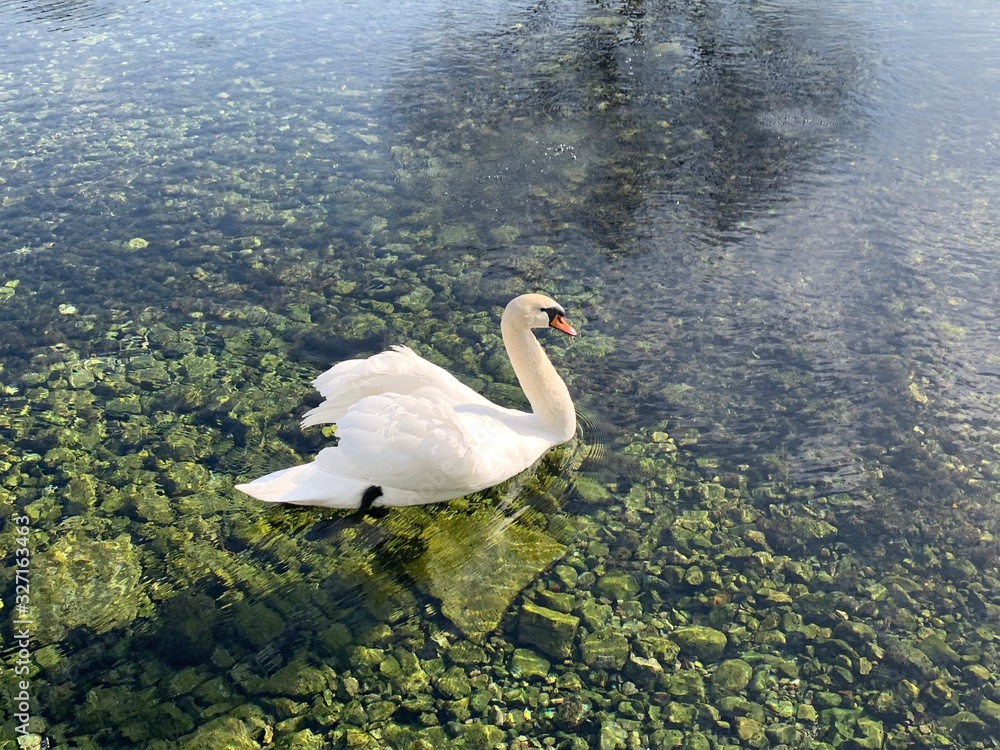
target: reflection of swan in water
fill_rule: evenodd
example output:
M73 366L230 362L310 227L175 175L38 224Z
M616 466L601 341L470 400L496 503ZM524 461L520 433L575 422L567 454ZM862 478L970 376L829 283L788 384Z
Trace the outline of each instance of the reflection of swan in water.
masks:
M543 295L526 294L508 303L501 321L503 339L514 371L533 409L529 413L498 406L458 381L453 375L401 346L366 359L342 362L317 378L314 384L326 400L306 414L302 426L337 422L339 445L322 450L312 463L277 471L236 488L261 500L346 508L415 505L452 499L495 485L528 468L549 449L572 438L577 426L572 397L530 329L548 326L575 336L560 304Z

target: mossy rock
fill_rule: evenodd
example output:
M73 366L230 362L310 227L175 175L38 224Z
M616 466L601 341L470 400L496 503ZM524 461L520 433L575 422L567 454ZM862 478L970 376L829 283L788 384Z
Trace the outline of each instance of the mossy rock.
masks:
M573 643L579 623L579 618L527 602L521 609L519 624L519 640L528 645L535 646L545 654L561 660L571 656Z
M327 676L325 672L309 665L296 662L293 662L280 669L264 683L264 690L273 695L311 698L321 693L328 688Z
M505 739L505 733L499 728L490 724L470 723L460 725L459 734L468 750L490 750L495 747Z
M637 596L641 589L640 585L633 576L626 573L615 572L605 574L598 579L595 588L595 593L599 596L604 597L617 602L629 600Z
M244 722L232 717L222 717L206 724L180 742L178 750L260 750L261 744L253 739L249 730Z
M736 717L734 724L737 736L745 744L750 747L763 747L767 742L764 733L764 728L762 723L754 719L744 716Z
M680 648L682 652L693 658L704 661L715 661L721 656L728 643L726 635L720 631L710 627L693 625L678 628L668 635Z
M661 683L665 690L676 699L688 703L700 702L704 701L706 695L704 681L700 674L692 670L681 670L663 676Z
M935 666L945 667L961 662L961 657L950 645L937 635L930 635L922 640L917 646L931 661Z
M516 649L511 658L510 669L513 676L520 679L533 677L546 678L551 668L550 662L532 649Z
M751 665L740 659L730 659L720 663L711 676L712 691L717 695L737 694L745 690L752 676L753 672Z
M965 740L984 739L989 732L989 727L983 720L970 711L962 710L954 714L941 719L941 725L958 736Z
M472 692L470 680L464 669L458 666L453 666L440 675L435 682L435 686L437 690L450 699L455 700L468 697Z
M267 644L280 635L284 630L284 621L277 613L262 602L242 603L233 608L234 612L232 620L238 634L255 648L260 648Z
M84 538L83 530L72 530L59 537L47 551L36 556L38 573L32 577L34 618L39 641L58 641L71 629L83 626L100 633L131 621L151 605L140 584L143 571L130 536L122 534L110 540Z
M591 667L608 670L618 670L623 667L629 654L629 643L624 636L609 629L605 629L587 635L581 642L580 650L582 662Z
M443 613L470 639L479 641L495 628L517 594L550 565L565 554L566 548L546 534L518 523L511 523L493 508L484 506L471 513L447 513L435 516L423 531L426 547L411 571L421 588L441 601ZM532 643L556 658L565 658L543 648L540 643ZM553 643L559 643L566 634L560 630ZM567 629L576 617L562 623Z

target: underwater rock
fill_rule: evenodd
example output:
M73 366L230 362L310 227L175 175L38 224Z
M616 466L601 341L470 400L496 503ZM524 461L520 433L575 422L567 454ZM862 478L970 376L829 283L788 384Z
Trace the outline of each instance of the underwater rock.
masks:
M162 624L153 638L153 643L164 659L171 663L179 665L193 665L205 663L211 656L215 646L213 631L217 614L215 602L212 598L201 592L192 592L179 595L164 602L160 610L160 620Z
M443 613L470 639L477 640L495 628L517 594L551 564L565 554L566 548L544 533L507 520L493 508L483 507L470 514L437 515L425 529L426 549L416 561L413 573L419 585L441 601Z
M796 710L796 719L803 722L814 723L818 721L819 715L817 710L813 705L804 703L798 706Z
M580 620L575 616L553 610L531 603L527 603L522 606L519 619L519 640L525 644L534 646L546 654L560 660L568 658L571 654L574 640Z
M472 723L459 725L459 736L468 750L491 750L504 740L505 735L502 729L490 724Z
M725 634L713 628L702 626L693 625L678 628L668 635L679 646L682 652L696 659L704 661L714 661L722 654L728 642Z
M637 685L648 689L657 683L664 674L663 667L657 659L644 657L631 653L624 669L625 675Z
M945 727L959 737L965 740L982 739L988 734L989 728L986 723L972 712L965 710L961 710L954 714L941 719L941 726Z
M662 665L666 667L672 666L680 652L680 647L673 641L666 637L653 635L640 635L635 645L637 653L644 657L654 658Z
M572 485L576 495L576 499L588 504L595 505L601 505L610 503L613 499L612 493L602 484L593 479L582 475L579 475L574 478Z
M863 748L870 748L874 750L884 747L885 735L883 724L876 720L864 717L858 719L857 724L857 730L861 736L855 736L853 741L856 746Z
M453 666L437 677L434 683L437 690L450 699L455 700L468 697L472 691L470 680L464 669L458 666Z
M763 726L759 721L745 716L741 716L735 718L735 727L737 736L744 742L751 747L763 747L766 743L766 739L764 735Z
M930 635L917 644L917 648L921 650L931 661L935 665L944 667L961 662L961 656L949 645L941 638L936 635Z
M614 572L599 577L595 586L595 593L599 596L607 598L617 602L624 601L634 598L640 591L640 586L634 577L626 573Z
M86 626L99 633L131 621L150 603L140 584L143 569L129 535L122 534L111 540L83 538L83 531L74 529L63 533L47 551L37 556L38 572L32 579L33 588L37 584L37 594L31 598L40 641L58 641L72 628Z
M835 537L839 532L835 526L824 519L816 517L811 511L804 506L793 505L785 506L771 505L767 518L762 518L760 522L769 540L775 548L799 552L808 550L819 544Z
M609 670L620 670L624 665L629 653L629 643L624 636L610 629L606 629L589 634L582 639L580 647L581 659L588 666L595 668Z
M984 718L990 723L996 727L1000 727L1000 703L995 702L987 698L983 698L979 703L977 709L980 716Z
M909 676L923 678L932 674L934 670L933 662L923 651L908 642L902 641L897 638L887 638L884 645L886 661L900 669Z
M249 730L244 722L232 717L222 717L207 723L179 743L179 750L218 750L222 748L229 750L259 750L262 745L253 739Z
M728 695L740 693L747 688L753 673L751 665L740 659L731 659L722 662L717 666L711 677L711 683L714 695Z
M598 742L597 746L599 750L618 750L625 748L628 737L628 732L616 722L612 720L606 720L601 724L598 736Z
M261 648L280 635L284 629L284 622L279 615L262 602L252 603L242 602L233 607L232 621L238 634L255 648Z
M663 687L673 698L686 703L699 702L704 701L706 695L704 681L700 674L692 670L681 670L665 676L662 681Z
M515 650L510 663L511 674L518 678L547 677L551 667L550 662L531 649L520 648Z
M311 698L322 693L328 687L327 676L324 671L299 662L292 662L281 669L265 681L263 688L265 692L273 695Z

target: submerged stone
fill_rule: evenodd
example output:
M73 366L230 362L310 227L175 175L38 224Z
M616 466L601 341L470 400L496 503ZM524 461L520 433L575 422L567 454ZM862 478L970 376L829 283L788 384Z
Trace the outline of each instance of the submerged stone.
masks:
M111 540L82 538L82 531L72 530L59 537L49 550L38 556L38 571L32 578L32 600L39 637L43 640L59 641L69 629L85 626L99 633L133 620L149 602L140 584L142 568L130 536L124 533Z
M961 657L950 645L937 635L930 635L922 640L917 646L936 666L947 666L961 662Z
M603 574L598 580L595 587L595 593L599 596L605 597L614 601L624 601L634 597L640 592L640 586L634 577L626 573L616 573Z
M752 667L746 662L740 659L730 659L720 663L712 675L711 680L713 692L719 695L739 693L745 690L753 673Z
M942 725L963 739L981 739L989 733L989 727L985 722L973 713L965 709L950 716L944 717L941 721Z
M624 636L609 629L607 629L586 635L581 642L581 657L584 663L591 667L608 670L618 670L622 668L629 654L629 644Z
M471 723L459 725L459 733L465 746L471 750L490 750L503 741L505 736L503 730L491 724Z
M728 642L725 634L713 628L695 625L682 627L670 633L670 638L680 646L681 651L696 659L707 661L714 661L722 654Z
M304 697L309 698L321 694L328 687L326 675L322 670L305 664L293 662L280 669L266 681L264 688L266 692L274 695Z
M519 624L519 638L523 643L535 646L544 653L558 659L567 659L572 652L573 643L579 623L579 618L527 602L521 609Z
M525 649L521 648L515 650L510 663L511 672L515 677L522 678L540 677L543 678L547 677L551 667L550 662L531 649Z
M700 674L692 670L681 670L664 676L662 682L667 692L678 700L688 703L704 701L706 693L703 680Z
M494 509L484 507L472 513L436 516L424 532L426 547L413 572L419 585L441 601L443 613L470 639L477 640L495 628L517 594L551 564L563 556L566 548L545 534L517 523L511 523Z
M180 750L218 750L222 748L229 750L259 750L260 744L254 740L244 722L232 717L223 717L205 724L191 735L181 741L179 745Z

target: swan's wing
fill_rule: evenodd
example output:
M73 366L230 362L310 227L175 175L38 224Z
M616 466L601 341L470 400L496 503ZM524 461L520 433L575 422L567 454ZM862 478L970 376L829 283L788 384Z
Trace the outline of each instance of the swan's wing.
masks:
M497 484L530 466L552 443L539 436L522 434L498 417L510 411L491 405L492 409L479 406L470 411L456 411L448 396L430 388L422 388L411 394L387 394L366 397L349 408L338 423L339 446L322 450L315 460L321 470L381 486L419 493L456 497Z
M455 403L488 403L484 398L442 368L422 358L407 347L395 346L390 350L363 359L348 360L337 364L316 378L312 384L324 398L324 402L307 412L302 419L302 427L338 422L352 405L367 397L388 393L407 395L421 388L432 387Z

